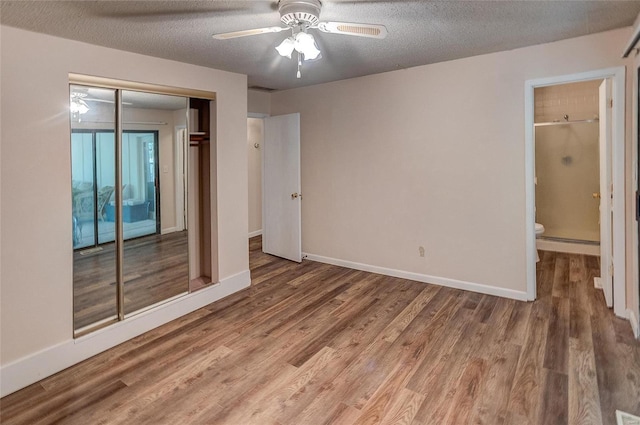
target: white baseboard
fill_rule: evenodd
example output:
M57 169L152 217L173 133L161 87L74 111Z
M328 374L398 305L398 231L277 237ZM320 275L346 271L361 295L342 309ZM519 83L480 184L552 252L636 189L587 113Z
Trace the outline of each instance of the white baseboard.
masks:
M600 254L600 246L598 245L564 242L541 239L536 239L536 245L537 249L547 251L560 252L573 254L577 254L599 256Z
M594 288L602 290L603 289L601 277L594 277Z
M401 278L448 287L458 289L524 301L528 300L526 291L519 291L476 283L429 275L387 268L354 262L326 257L313 254L303 253L303 258L310 260L339 266L395 277Z
M4 365L0 369L0 398L5 396L66 368L146 332L205 306L238 291L251 286L250 271L246 270L196 292L188 294L127 319L79 338L66 341Z
M630 321L633 332L634 335L636 339L640 339L640 323L638 319L635 315L633 311L629 309L628 311L627 309L627 316L629 321Z
M178 227L172 227L168 228L165 228L161 229L161 233L162 235L175 232L178 231Z
M262 235L262 229L261 229L249 233L248 236L250 238L257 236Z

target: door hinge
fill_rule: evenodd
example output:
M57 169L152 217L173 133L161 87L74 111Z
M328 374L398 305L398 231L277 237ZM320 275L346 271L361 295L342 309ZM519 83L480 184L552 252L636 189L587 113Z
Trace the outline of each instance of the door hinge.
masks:
M609 107L612 108L613 108L613 98L610 98L609 101Z
M613 278L614 274L614 267L612 262L609 266L609 273L612 278Z

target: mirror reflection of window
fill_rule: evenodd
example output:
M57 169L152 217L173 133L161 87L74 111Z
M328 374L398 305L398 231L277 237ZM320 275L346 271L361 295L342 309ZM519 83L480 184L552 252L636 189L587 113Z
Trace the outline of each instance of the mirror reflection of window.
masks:
M106 207L113 195L115 184L115 148L114 139L115 90L75 85L70 85L71 156L72 234L73 245L74 329L78 332L101 324L115 322L118 316L117 299L114 222L108 220Z
M137 92L124 90L122 94L123 103L122 178L122 209L124 240L124 261L123 266L124 278L125 314L132 314L188 292L189 278L188 249L188 238L186 229L179 230L176 223L176 186L183 185L175 171L176 157L176 127L186 126L187 98L181 97Z

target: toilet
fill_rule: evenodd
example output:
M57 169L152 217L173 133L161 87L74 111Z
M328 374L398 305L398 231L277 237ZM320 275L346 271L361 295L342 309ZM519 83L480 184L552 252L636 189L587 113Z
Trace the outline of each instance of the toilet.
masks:
M539 223L535 223L535 230L536 238L542 234L544 233L545 229L543 225ZM536 262L539 262L540 260L539 255L536 248L536 253L537 257Z

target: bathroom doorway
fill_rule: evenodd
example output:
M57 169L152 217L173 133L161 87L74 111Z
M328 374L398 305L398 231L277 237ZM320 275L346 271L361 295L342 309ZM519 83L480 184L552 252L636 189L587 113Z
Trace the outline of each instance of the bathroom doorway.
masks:
M529 299L536 299L536 221L545 226L544 237L539 243L563 244L569 247L590 248L603 258L600 274L611 276L611 269L618 271L610 281L610 301L617 315L625 316L624 153L624 97L625 70L621 67L570 75L525 81L525 169L527 268L527 291ZM608 212L612 224L600 226L603 215L600 211ZM611 94L601 94L601 81ZM611 141L602 145L607 149L600 149L599 139ZM610 133L599 132L603 125L610 129ZM599 185L603 177L613 183ZM537 143L543 147L538 152Z
M599 126L599 87L603 80L589 81L554 85L535 88L535 127L535 221L540 224L537 245L538 249L563 252L572 251L583 254L599 255L600 237L600 217Z

